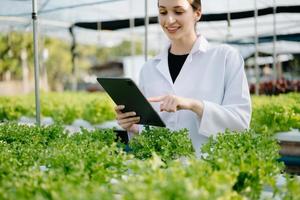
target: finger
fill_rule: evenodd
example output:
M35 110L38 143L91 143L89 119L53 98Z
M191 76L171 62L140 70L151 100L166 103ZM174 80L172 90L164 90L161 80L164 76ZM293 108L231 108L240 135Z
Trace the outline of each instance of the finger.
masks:
M172 107L175 113L178 109L178 105L177 101L174 100L172 103Z
M115 105L115 110L121 110L125 108L125 105L117 105L116 107Z
M158 96L156 97L151 97L147 99L149 102L160 102L164 100L165 96Z
M124 126L128 126L126 127L131 126L135 124L138 124L140 121L140 119L139 119L126 123L121 124Z
M176 112L177 110L177 102L175 98L173 98L169 103L169 105L168 105L170 109L171 112Z
M173 108L175 107L173 107L169 105L165 105L161 107L160 111L163 112L163 111L168 112L174 112L177 110Z
M170 112L174 111L173 110L173 104L171 100L167 102L166 101L165 107L165 111Z
M118 106L114 106L116 107L114 108L117 113L121 113L121 109L122 110L126 107L123 105L116 105Z
M138 124L140 121L140 119L127 123L123 124L123 126L127 127L127 128L135 124Z
M141 120L140 119L140 117L131 117L133 118L129 118L118 120L118 123L121 124L131 123L137 121Z
M122 128L127 129L134 125L135 124L139 123L140 120L137 120L132 122L121 124L123 125L120 125Z
M160 106L160 110L161 112L166 111L166 107L164 103L161 103Z
M161 103L160 107L161 111L168 111L169 106L171 99L167 97L166 97L162 103Z
M138 118L128 118L126 119L118 120L118 124L123 125L128 123L132 123L140 119Z
M136 116L136 113L134 112L127 112L125 113L119 113L117 117L118 121L119 120L131 117Z
M177 107L176 99L172 98L167 98L165 102L161 105L161 111L171 112L175 112L177 111L176 107Z

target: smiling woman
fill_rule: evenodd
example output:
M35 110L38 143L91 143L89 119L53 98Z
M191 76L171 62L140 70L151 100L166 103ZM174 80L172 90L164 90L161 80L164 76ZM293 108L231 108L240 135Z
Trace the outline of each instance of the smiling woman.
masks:
M162 29L170 40L170 44L157 56L146 63L141 71L139 87L159 114L161 118L165 123L167 127L173 130L177 130L185 128L189 130L189 134L196 152L198 155L200 152L200 147L207 142L209 136L214 136L218 133L223 132L227 129L240 131L249 128L251 113L251 104L247 81L244 70L244 62L238 51L227 45L223 45L215 47L210 46L208 42L203 36L196 33L195 26L201 17L201 0L158 0L158 6L159 14L158 18ZM124 106L118 105L116 108L118 124L132 134L137 133L141 131L141 126L137 125L140 119L134 112L123 113Z
M161 0L158 2L159 10L159 20L160 24L164 31L171 40L178 43L179 41L179 45L173 45L173 48L177 46L182 46L191 47L197 37L196 32L194 27L199 20L201 16L201 9L200 5L201 5L200 1L191 1L186 0L178 1L175 5L173 1L165 0ZM181 48L186 50L183 52L177 52L180 54L184 54L188 53L192 49L186 48ZM171 52L177 51L171 47Z

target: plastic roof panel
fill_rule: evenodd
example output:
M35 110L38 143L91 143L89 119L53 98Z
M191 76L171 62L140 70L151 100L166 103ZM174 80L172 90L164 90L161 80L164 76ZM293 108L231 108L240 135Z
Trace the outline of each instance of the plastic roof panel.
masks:
M135 17L144 17L144 0L131 0L132 4L130 4L130 0L42 0L38 0L39 12L40 33L70 39L68 27L75 22L98 21L103 21L129 18L131 15ZM31 31L31 12L32 0L0 0L0 31L3 32L11 30L27 31ZM248 19L232 20L230 32L228 30L227 21L213 22L200 22L198 25L199 32L209 39L217 41L224 41L229 38L233 40L254 37L254 18L246 18ZM106 45L112 45L114 42L118 42L125 38L130 38L131 34L129 29L111 32L104 31L98 32L78 28L75 32L78 42ZM204 14L245 11L254 9L254 0L202 0L202 10ZM300 33L300 14L276 14L277 24L277 34L294 33ZM273 33L273 15L258 17L258 31L260 35L269 35ZM157 47L161 46L161 42L165 37L157 24L149 26L149 36L150 44ZM300 0L276 0L276 6L300 5ZM149 4L149 15L153 16L157 15L157 0L148 0ZM257 0L257 7L262 8L273 7L273 0ZM142 39L144 32L144 27L135 28L135 34ZM131 10L129 6L133 5Z

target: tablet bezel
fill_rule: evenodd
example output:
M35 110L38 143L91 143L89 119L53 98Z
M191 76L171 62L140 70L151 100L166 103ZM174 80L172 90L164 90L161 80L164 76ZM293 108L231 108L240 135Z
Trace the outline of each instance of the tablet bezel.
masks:
M99 83L108 94L113 101L114 101L116 105L125 105L124 112L129 112L133 111L136 112L136 116L140 116L140 120L139 124L157 126L162 127L166 126L158 114L139 89L132 79L129 78L101 77L96 79Z

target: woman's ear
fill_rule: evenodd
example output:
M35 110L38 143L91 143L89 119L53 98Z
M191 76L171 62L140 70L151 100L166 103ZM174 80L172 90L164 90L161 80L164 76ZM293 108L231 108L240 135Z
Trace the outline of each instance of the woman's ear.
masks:
M198 21L201 19L202 14L201 10L197 10L196 12L195 10L195 20Z

